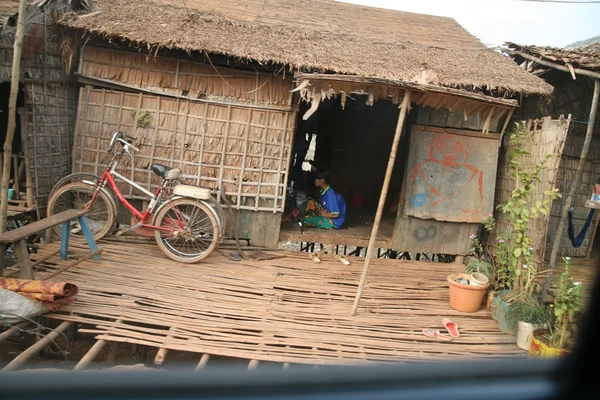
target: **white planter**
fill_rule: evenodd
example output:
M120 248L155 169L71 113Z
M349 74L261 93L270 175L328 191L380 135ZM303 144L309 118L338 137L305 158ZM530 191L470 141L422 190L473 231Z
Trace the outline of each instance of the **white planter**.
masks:
M518 321L517 334L516 339L516 343L519 348L525 350L529 350L531 340L533 333L533 331L537 329L544 328L546 324L542 325L533 325L533 324L521 321Z

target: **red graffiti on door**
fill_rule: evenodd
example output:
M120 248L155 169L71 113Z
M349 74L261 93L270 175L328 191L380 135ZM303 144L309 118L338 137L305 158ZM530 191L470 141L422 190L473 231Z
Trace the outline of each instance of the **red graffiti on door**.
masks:
M469 153L469 144L454 135L434 135L431 141L428 159L418 163L414 167L411 174L411 181L413 188L413 202L416 207L427 205L433 209L439 206L443 206L452 200L452 207L467 215L482 213L484 206L483 179L484 175L483 171L468 163Z

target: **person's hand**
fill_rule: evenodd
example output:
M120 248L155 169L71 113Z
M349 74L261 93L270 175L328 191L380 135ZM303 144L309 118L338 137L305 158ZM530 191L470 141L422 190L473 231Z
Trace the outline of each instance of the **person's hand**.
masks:
M322 216L326 216L327 212L328 211L324 209L320 209L322 210L319 210L319 215Z

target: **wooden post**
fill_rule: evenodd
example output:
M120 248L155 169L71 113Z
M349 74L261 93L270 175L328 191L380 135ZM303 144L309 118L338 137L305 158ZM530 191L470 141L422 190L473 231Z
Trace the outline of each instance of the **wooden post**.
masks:
M210 355L205 353L204 353L201 358L196 368L195 367L195 372L199 371L205 368L210 358Z
M27 207L34 207L34 201L33 182L31 166L31 156L29 146L29 129L28 125L27 102L21 115L21 124L23 132L23 151L24 157L22 165L24 166L25 172L25 185L26 193Z
M394 138L391 149L386 172L375 218L368 246L362 273L360 282L354 302L351 314L355 315L358 308L361 296L364 289L372 252L374 248L377 235L385 203L387 197L387 193L396 157L397 150L400 140L406 116L410 103L411 92L407 90L404 95L398 120Z
M16 109L19 90L20 64L24 31L25 16L27 4L27 0L20 0L17 27L15 36L11 74L11 85L8 109L8 124L4 146L4 152L2 178L0 186L0 232L4 232L6 228L8 203L7 196L11 169L12 151L12 143L16 126Z
M567 218L569 209L571 208L573 199L579 185L585 163L592 140L598 105L600 94L600 81L594 78L594 91L586 134L576 174L564 203L561 216L557 230L553 241L551 250L547 276L542 294L543 299L551 285L553 273L555 265L559 246L564 234L565 222Z

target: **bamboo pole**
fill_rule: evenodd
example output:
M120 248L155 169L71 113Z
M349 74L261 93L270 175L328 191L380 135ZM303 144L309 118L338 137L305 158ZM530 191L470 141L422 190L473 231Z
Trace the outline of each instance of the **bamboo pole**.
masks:
M518 55L524 58L535 62L541 65L556 69L573 74L573 72L579 75L582 75L590 77L594 79L600 79L600 73L583 69L575 68L572 70L567 67L560 64L548 61L542 59L521 51L513 50L502 50L507 53L513 55Z
M394 138L391 149L385 176L376 214L369 242L360 282L353 305L351 314L355 315L358 308L366 280L373 249L374 247L385 203L393 169L395 162L397 150L400 140L406 116L410 104L411 90L406 90L402 103L400 107L400 114L398 120Z
M24 133L23 138L23 152L24 156L23 163L25 171L25 179L26 183L25 185L26 193L27 207L34 207L34 201L33 182L31 166L31 158L29 146L29 134L28 119L27 104L26 102L23 112L21 120L22 125Z
M11 361L7 366L2 369L2 372L6 372L13 371L19 367L28 360L34 356L67 330L74 322L66 321L62 323L55 329L47 335L38 341Z
M4 232L6 228L8 203L7 195L11 169L12 151L12 144L16 127L16 113L17 101L19 89L20 65L23 41L25 16L27 4L27 0L20 0L17 25L14 44L13 57L11 73L11 85L8 110L8 123L4 148L4 154L2 176L0 187L0 232Z
M105 340L98 340L90 349L81 359L78 363L73 369L73 371L79 371L85 369L98 355L104 347L108 342ZM122 318L115 321L116 324L120 324L123 322Z
M210 358L210 355L205 353L204 353L201 358L197 366L194 371L197 372L205 368Z
M592 141L598 103L600 95L600 81L594 78L594 91L586 134L577 170L568 194L565 200L562 211L559 223L552 245L547 275L542 294L542 299L546 295L550 287L556 262L558 250L559 246L564 234L565 222L567 218L569 209L571 208L574 196L580 183L583 170Z

